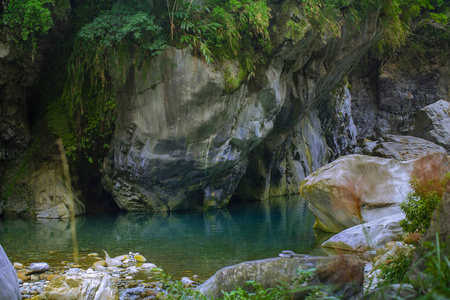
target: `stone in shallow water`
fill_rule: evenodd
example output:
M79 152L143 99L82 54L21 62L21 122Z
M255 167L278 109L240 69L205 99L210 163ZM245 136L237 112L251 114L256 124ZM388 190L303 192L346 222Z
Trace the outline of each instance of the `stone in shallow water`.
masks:
M31 263L31 265L27 268L31 271L35 273L42 273L49 270L49 266L48 263L42 262L38 263Z
M144 256L137 253L138 254L134 255L134 259L138 262L146 262L147 260Z
M24 268L23 264L16 262L15 261L13 265L16 270L20 270Z
M151 263L145 263L143 264L142 264L141 268L146 269L150 269L157 268L157 266L155 264Z

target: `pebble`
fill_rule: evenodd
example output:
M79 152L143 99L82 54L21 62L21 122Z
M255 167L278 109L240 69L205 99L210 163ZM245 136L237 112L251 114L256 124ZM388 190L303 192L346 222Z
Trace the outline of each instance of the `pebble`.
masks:
M36 281L40 280L39 277L39 275L33 274L32 273L30 280L32 281Z
M39 262L41 263L31 263L28 267L29 270L35 273L42 273L48 270L49 270L49 264L44 262Z
M17 274L18 278L19 279L25 282L25 281L29 281L28 280L27 276L23 273L22 272L18 272Z
M13 265L16 270L20 270L25 268L24 267L23 264L16 262L15 261Z
M146 262L147 260L146 258L138 253L137 253L134 255L134 259L138 262Z

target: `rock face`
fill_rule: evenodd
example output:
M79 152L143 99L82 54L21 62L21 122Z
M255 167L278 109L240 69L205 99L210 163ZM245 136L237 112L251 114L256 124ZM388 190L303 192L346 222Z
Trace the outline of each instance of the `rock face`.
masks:
M146 71L137 71L132 67L128 69L125 86L118 85L118 116L112 149L103 166L103 186L113 196L120 208L130 211L139 211L216 208L226 205L244 174L248 170L237 193L239 197L263 200L270 196L297 193L298 183L312 171L321 166L329 159L329 153L320 118L321 112L326 110L330 92L334 90L353 66L380 36L377 26L378 15L374 14L363 25L365 34L356 33L349 25L343 26L341 36L325 39L310 30L300 41L284 40L279 42L279 51L267 66L258 70L256 78L242 84L238 90L230 94L223 93L226 78L222 72L202 63L186 50L169 49L161 56L154 59ZM275 24L283 19L277 14ZM291 15L285 15L284 22L291 19Z
M202 64L186 51L170 49L162 56L154 60L144 81L142 73L130 74L124 90L119 93L116 133L110 157L105 160L103 181L105 189L111 193L119 206L127 211L159 211L181 209L199 209L211 207L220 208L227 204L247 165L246 155L272 130L275 117L279 111L284 97L284 89L280 82L281 69L276 66L271 67L266 71L267 86L255 93L250 93L245 85L231 95L222 94L224 86L223 75Z
M34 84L39 67L39 63L33 64L28 54L16 49L14 41L8 37L8 30L4 30L0 35L0 65L1 69L0 76L0 163L12 159L25 150L29 142L31 137L28 118L28 106L26 96L26 89Z
M413 135L428 140L445 148L450 153L450 105L448 101L440 100L427 106L420 111L418 113L415 119L415 126L413 131Z
M68 219L70 215L69 209L71 201L74 205L74 209L75 215L80 215L85 213L85 209L84 205L78 198L74 190L66 184L63 168L63 163L60 153L53 137L49 135L40 140L36 140L22 157L18 158L19 163L13 161L5 172L1 186L7 195L6 200L0 201L4 208L5 213L12 216L18 216L33 217L51 219Z
M37 299L56 300L82 299L91 300L103 299L108 300L114 300L119 298L119 295L117 287L112 277L106 273L93 272L92 270L80 271L74 274L66 273L65 275L61 275L53 279L46 287L43 294L41 294Z
M399 235L404 233L398 223L405 218L404 212L395 215L386 217L352 227L342 231L325 242L320 246L324 247L344 250L358 252L364 252L376 249L386 244L386 243L397 239Z
M372 221L386 216L396 214L401 212L399 205L411 190L410 184L411 174L417 169L424 167L424 163L429 163L434 166L444 166L449 164L446 154L434 153L415 160L404 161L360 155L351 155L340 158L316 171L307 177L300 188L301 193L309 203L310 208L316 217L315 227L330 232L338 232L359 224Z
M314 279L308 282L310 285L326 284L333 290L329 291L336 296L344 296L344 298L348 298L362 291L364 263L355 256L342 256L338 257L322 257L300 258L296 257L288 258L277 258L255 261L246 262L219 270L214 276L210 278L198 288L203 295L216 299L223 296L223 292L229 292L236 289L237 286L244 288L247 281L256 281L262 285L265 289L277 286L283 280L292 288L296 287L296 282L299 278L298 269L303 270L307 270L311 268L316 268ZM307 295L295 294L295 299L299 299Z
M0 244L0 299L10 299L12 300L17 299L21 299L21 295L19 289L19 283L16 271L7 256Z
M414 126L415 117L421 109L437 101L448 97L450 86L448 78L450 68L437 65L430 65L420 69L415 69L409 64L405 66L404 62L412 59L400 56L389 63L381 67L377 61L369 58L350 75L352 100L352 115L357 128L359 138L376 139L385 134L408 134Z

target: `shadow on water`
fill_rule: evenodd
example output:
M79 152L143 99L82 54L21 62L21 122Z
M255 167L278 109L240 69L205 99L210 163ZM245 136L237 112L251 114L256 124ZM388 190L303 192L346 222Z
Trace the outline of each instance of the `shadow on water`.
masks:
M275 197L265 202L245 202L234 204L226 209L210 211L181 212L145 214L122 214L111 216L102 215L96 216L84 216L77 218L77 231L79 252L82 266L84 257L89 253L96 252L102 255L104 249L112 256L121 255L130 251L142 253L147 259L172 274L179 275L189 272L205 277L211 275L220 268L244 261L274 257L284 250L291 250L297 253L311 253L315 255L325 255L317 246L317 239L313 229L314 217L307 207L307 203L299 196ZM59 264L62 260L73 261L71 230L69 222L52 220L38 221L14 220L0 220L0 242L12 261L18 261L24 263L35 261L45 261Z

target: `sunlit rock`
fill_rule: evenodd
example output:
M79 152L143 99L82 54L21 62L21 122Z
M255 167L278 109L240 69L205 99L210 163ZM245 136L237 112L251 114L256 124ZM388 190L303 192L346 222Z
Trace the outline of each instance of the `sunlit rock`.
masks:
M119 298L118 288L111 276L106 273L100 273L81 270L82 271L71 274L67 274L56 277L45 287L44 293L37 297L38 299L55 300L84 299L89 300L99 299L114 300Z
M402 212L399 206L406 198L407 194L411 191L410 182L413 171L416 177L428 173L445 172L448 168L448 160L446 154L438 152L429 154L424 153L422 157L412 160L404 161L361 155L351 155L342 157L318 170L306 178L299 189L308 202L309 206L316 218L315 227L325 231L338 233L344 229Z

